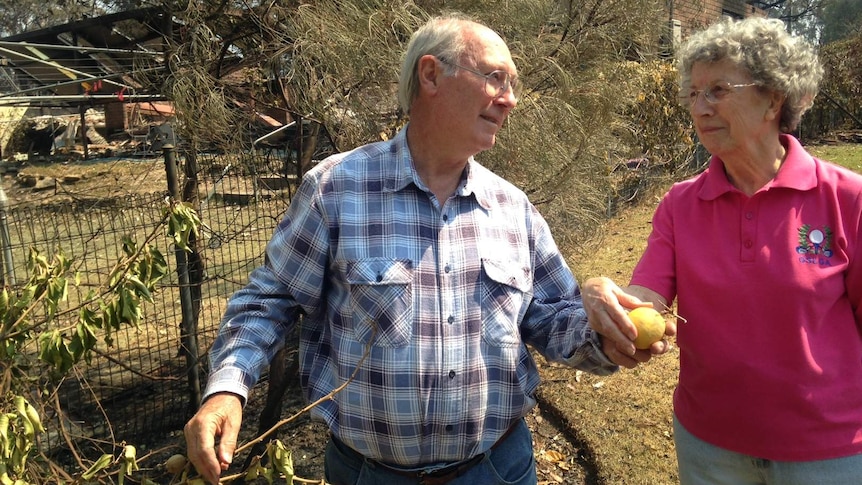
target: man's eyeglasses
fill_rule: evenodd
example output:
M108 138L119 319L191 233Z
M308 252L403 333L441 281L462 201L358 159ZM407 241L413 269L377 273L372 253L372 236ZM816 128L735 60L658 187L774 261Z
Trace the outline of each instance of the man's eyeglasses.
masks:
M713 104L719 103L729 95L742 88L758 85L756 83L732 84L725 82L721 82L704 89L698 90L693 89L681 91L679 95L679 101L682 106L686 108L692 107L696 102L699 95L703 93L705 99L708 103Z
M502 96L507 90L511 88L516 98L520 96L520 84L517 77L511 75L507 72L502 70L496 70L486 74L481 72L452 62L445 59L439 58L440 61L451 66L458 68L485 78L485 83L484 87L486 94L494 98Z

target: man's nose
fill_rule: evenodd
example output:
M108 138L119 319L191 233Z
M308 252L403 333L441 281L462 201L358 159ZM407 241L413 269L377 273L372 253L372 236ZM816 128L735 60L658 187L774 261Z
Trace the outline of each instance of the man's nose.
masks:
M506 90L501 93L496 99L497 102L503 104L507 105L510 110L514 108L518 104L518 99L513 88L511 86L507 86Z

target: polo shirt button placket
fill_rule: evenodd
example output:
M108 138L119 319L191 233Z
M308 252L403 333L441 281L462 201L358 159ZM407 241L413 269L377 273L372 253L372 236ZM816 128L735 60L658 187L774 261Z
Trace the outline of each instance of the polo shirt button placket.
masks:
M747 200L742 208L740 223L741 225L741 251L740 256L742 262L754 262L756 259L756 250L757 228L758 222L757 213L758 203L756 199Z

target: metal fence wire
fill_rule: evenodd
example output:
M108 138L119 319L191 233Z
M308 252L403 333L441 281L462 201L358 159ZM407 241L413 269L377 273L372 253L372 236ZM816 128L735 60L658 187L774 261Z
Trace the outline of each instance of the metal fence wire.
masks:
M174 251L161 225L168 189L167 181L165 192L76 204L6 207L0 214L4 226L3 268L4 282L12 287L27 280L26 259L31 247L50 258L60 252L73 259L81 278L80 285L70 288L69 306L84 299L90 289L103 287L120 254L124 235L141 244L153 231L161 231L152 243L161 250L170 268L151 304L143 304L144 322L139 328L124 328L114 336L112 347L100 343L91 361L77 364L62 381L58 395L60 405L45 409L48 433L43 442L48 449L65 443L61 428L74 439L109 440L135 440L142 443L183 426L197 406L189 387L189 364L181 349L182 308L180 287ZM199 306L196 353L202 357L200 375L206 374L206 354L214 338L228 297L245 283L249 272L263 262L264 247L287 207L296 175L284 173L281 166L263 155L244 156L241 162L225 155L197 155L201 168L197 176L201 225L197 248L204 268L196 302Z

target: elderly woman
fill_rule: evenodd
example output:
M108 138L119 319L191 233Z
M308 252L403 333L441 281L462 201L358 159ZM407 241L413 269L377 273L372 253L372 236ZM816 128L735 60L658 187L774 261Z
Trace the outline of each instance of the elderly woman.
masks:
M680 357L679 382L674 394L674 432L681 484L862 484L862 258L862 176L811 156L791 133L813 101L822 73L815 51L802 40L788 34L780 21L754 18L740 21L725 20L691 37L680 51L681 101L690 113L700 141L712 155L707 171L673 186L656 209L648 244L627 288L622 289L606 278L588 279L582 291L592 327L616 344L604 350L615 363L631 368L667 346L666 341L654 344L652 350L638 351L631 342L637 333L625 311L648 302L662 310L676 298L679 312L686 322L668 324L667 335L677 334Z

